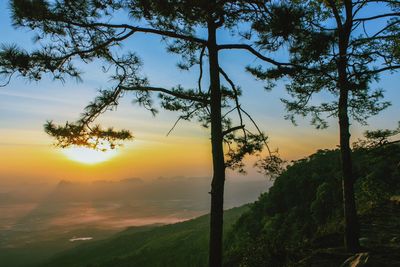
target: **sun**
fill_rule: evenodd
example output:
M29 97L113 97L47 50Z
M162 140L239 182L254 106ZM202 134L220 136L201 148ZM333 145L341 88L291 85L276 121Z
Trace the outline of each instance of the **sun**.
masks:
M116 149L107 149L103 151L102 150L98 150L92 149L85 147L71 147L62 150L63 154L64 154L71 160L79 162L85 164L90 164L88 165L100 163L108 160L115 156L118 153Z

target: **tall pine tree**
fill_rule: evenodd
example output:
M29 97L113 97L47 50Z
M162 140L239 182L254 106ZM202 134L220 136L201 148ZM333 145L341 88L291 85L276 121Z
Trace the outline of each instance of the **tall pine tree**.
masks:
M109 143L113 147L119 144L119 140L132 139L131 132L124 130L105 129L92 125L100 114L117 106L122 95L132 94L137 102L155 114L156 110L152 93L158 93L160 105L165 109L180 112L178 120L198 120L204 127L210 127L213 169L211 192L209 266L217 267L222 265L222 245L223 199L226 167L243 171L242 159L245 155L257 153L263 149L267 139L257 126L246 127L245 123L254 124L253 120L240 104L240 89L222 68L219 56L222 50L240 49L250 53L260 59L272 64L281 65L254 48L250 42L244 43L245 37L238 29L260 15L257 10L256 1L178 0L129 0L64 0L48 1L12 0L11 7L14 26L28 28L36 32L40 48L27 52L15 46L4 47L0 53L0 63L1 73L7 85L11 76L16 73L33 80L39 80L47 73L58 79L73 77L80 79L81 74L76 67L77 62L89 63L94 61L103 63L111 78L110 87L101 91L98 97L88 105L78 121L59 126L50 121L45 126L46 132L57 139L58 146L65 147L72 145L87 146L96 149L102 144ZM177 65L184 70L193 70L195 66L199 66L198 88L184 88L180 86L165 88L151 86L149 79L140 73L141 59L128 47L117 49L129 39L135 38L139 33L158 35L168 51L181 56L181 62ZM219 44L219 31L233 32L237 42L232 44ZM280 162L276 155L270 154L272 160L267 161L274 171L278 170ZM205 83L203 68L208 63L208 88L203 88Z
M283 100L288 112L286 118L295 122L295 115L306 116L311 114L311 123L318 128L327 128L326 117L337 117L339 122L339 141L341 153L345 231L344 238L346 250L355 251L359 250L359 230L354 193L354 184L357 179L353 173L350 142L350 117L365 125L368 117L376 114L388 106L389 102L380 101L383 97L383 90L370 88L373 83L379 81L379 74L386 72L392 72L400 68L399 53L400 31L400 1L377 1L367 0L357 1L311 0L309 1L286 1L278 3L272 8L259 5L259 12L265 15L254 23L259 36L259 45L266 50L277 50L283 45L289 46L288 65L275 68L265 69L261 66L249 67L249 71L259 78L269 80L287 77L291 80L285 87L292 98ZM316 101L315 96L322 94L326 102Z

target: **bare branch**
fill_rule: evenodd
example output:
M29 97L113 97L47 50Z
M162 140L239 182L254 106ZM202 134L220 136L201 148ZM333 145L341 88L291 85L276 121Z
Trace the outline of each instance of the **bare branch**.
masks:
M206 40L193 36L181 34L173 31L162 30L158 29L141 27L134 26L127 24L118 24L102 23L96 22L84 23L80 23L75 21L71 21L59 20L61 22L68 23L75 26L86 28L92 28L101 27L117 29L128 29L134 32L149 33L158 35L163 36L189 41L205 45L208 44Z
M205 104L206 104L210 103L208 99L204 97L204 98L194 96L185 94L171 90L159 87L144 86L132 87L128 87L120 84L120 88L125 91L144 91L159 92L171 95L182 99L189 100Z
M389 17L400 16L400 12L393 12L395 13L390 13L382 14L374 16L362 18L355 19L353 20L354 22L361 21L368 21L377 19L382 18Z
M289 63L284 63L276 61L263 55L252 47L252 46L245 44L225 44L221 45L218 45L218 49L220 50L229 49L240 49L247 50L258 58L264 61L272 64L278 66L294 66L293 64Z
M260 135L262 135L263 134L256 122L254 120L249 113L244 110L245 109L240 108L243 113L248 117L255 127ZM264 139L264 143L267 148L270 158L271 156L272 158L273 154L269 146L267 141L265 140Z
M240 129L244 129L245 127L245 125L240 125L233 127L226 130L222 132L223 136L224 136L232 132L236 131Z
M351 78L357 76L361 76L367 74L376 74L381 73L387 71L394 71L400 69L400 65L395 65L397 66L389 66L381 68L365 71L351 74L351 75L348 76Z
M205 52L206 46L203 46L203 47L200 53L199 62L199 70L198 87L199 93L203 92L202 91L201 83L203 74L203 57Z
M331 7L333 13L338 27L340 30L343 27L339 12L337 8L334 0L329 0L326 2L328 2L330 7Z

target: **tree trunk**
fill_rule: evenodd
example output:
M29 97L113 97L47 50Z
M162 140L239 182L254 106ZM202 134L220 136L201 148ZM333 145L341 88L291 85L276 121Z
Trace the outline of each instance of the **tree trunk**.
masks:
M359 241L359 226L355 201L354 186L356 179L353 172L351 151L350 144L350 139L348 109L349 85L347 72L348 62L348 57L347 52L353 24L353 18L352 1L348 0L344 0L345 10L345 15L346 19L344 24L339 27L339 45L338 74L338 85L340 93L338 110L340 137L340 148L341 156L342 178L343 204L345 226L344 241L346 250L350 252L358 252L360 248ZM338 25L341 25L340 21L338 21Z
M352 12L351 5L348 5L347 10L348 17L345 24L339 29L339 45L338 74L338 86L340 93L338 111L340 138L341 166L342 170L342 181L343 205L345 226L344 242L346 250L350 252L357 252L359 249L359 228L354 191L354 184L356 179L353 173L352 160L350 144L350 139L348 109L349 85L347 73L347 67L348 61L347 56L347 52L352 22Z
M359 227L357 215L354 191L354 187L355 179L352 168L352 163L350 143L349 123L348 112L348 90L342 89L340 93L339 106L339 116L340 138L340 143L342 175L343 205L344 210L345 230L344 242L346 250L350 252L357 252L359 249Z
M211 97L210 101L211 115L211 139L212 149L213 175L211 187L211 200L210 223L209 250L209 267L222 267L222 250L223 228L223 201L224 193L225 171L225 167L223 147L222 119L221 114L221 96L219 72L218 53L216 38L216 27L212 18L210 18L208 24L208 43L209 61L210 81Z

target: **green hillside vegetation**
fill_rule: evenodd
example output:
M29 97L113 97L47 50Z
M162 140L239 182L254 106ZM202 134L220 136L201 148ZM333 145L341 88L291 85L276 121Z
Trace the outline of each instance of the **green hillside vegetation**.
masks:
M97 240L98 239L105 239L115 234L116 230L112 229L102 229L94 227L88 227L67 229L64 227L55 227L45 230L28 232L28 230L21 231L13 234L13 240L10 242L8 236L4 234L0 235L4 244L11 243L14 245L10 247L0 247L0 267L33 267L46 260L52 255L75 247L79 244L75 242L68 242L69 239L74 236L90 236Z
M304 159L295 162L277 179L269 192L261 195L259 199L235 224L227 239L226 246L225 266L323 266L339 266L349 255L343 252L343 226L341 184L340 159L339 150L321 150L316 153ZM400 219L400 207L390 202L390 198L400 194L400 145L385 145L371 149L360 148L353 152L355 173L359 178L356 184L356 195L361 224L361 235L366 251L383 248L387 251L397 251L393 256L400 255ZM314 256L319 253L326 260L313 265L312 261ZM400 266L400 259L393 265L386 265L383 261L380 266ZM390 212L382 213L386 209Z
M192 220L174 224L157 227L144 228L140 227L131 228L114 236L115 237L104 240L87 243L57 255L46 263L41 264L38 266L79 267L105 267L116 266L120 267L131 266L149 267L166 266L180 266L184 267L195 266L206 266L208 257L208 239L209 215L205 215ZM229 231L232 224L248 209L247 205L242 207L230 209L225 212L225 223L224 227L225 231Z

